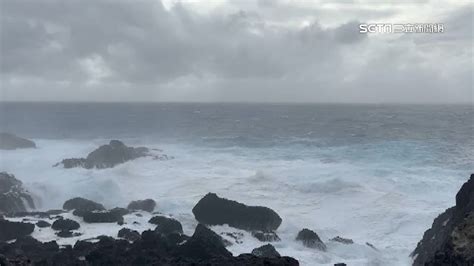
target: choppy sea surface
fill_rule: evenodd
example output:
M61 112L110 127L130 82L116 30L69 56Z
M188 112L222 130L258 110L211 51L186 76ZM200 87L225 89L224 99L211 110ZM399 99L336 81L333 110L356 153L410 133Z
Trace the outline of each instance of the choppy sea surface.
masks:
M389 105L271 104L83 103L0 103L0 130L35 140L39 149L0 151L0 170L15 174L34 195L41 209L60 208L65 200L75 196L83 196L103 203L108 207L122 206L135 199L154 198L158 203L157 210L174 216L182 222L186 233L191 234L196 224L191 209L201 197L210 192L251 205L266 205L279 213L284 220L277 232L283 241L273 244L281 254L295 257L304 265L330 265L343 261L350 265L410 265L409 255L437 215L454 204L456 192L474 170L474 108L470 105ZM106 170L64 169L51 166L64 158L82 157L111 139L120 139L128 145L141 145L159 149L175 159L164 161L141 158ZM293 239L301 228L314 229L328 246L328 252L307 249ZM235 254L248 252L261 244L245 232L243 242L228 248ZM336 236L354 239L355 245L346 245L329 241ZM225 226L217 226L214 231L239 231ZM367 247L366 241L378 249Z

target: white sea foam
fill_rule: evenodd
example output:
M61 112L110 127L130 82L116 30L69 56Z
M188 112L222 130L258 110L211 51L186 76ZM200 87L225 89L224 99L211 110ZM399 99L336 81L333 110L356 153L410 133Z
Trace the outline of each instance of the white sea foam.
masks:
M282 241L273 244L281 254L295 257L304 265L330 265L342 261L350 265L409 265L411 261L408 257L436 215L454 203L454 196L467 173L416 163L398 158L396 154L388 158L370 152L357 154L347 147L320 149L251 148L231 147L221 148L178 144L156 143L142 143L138 140L127 140L126 144L136 144L160 148L167 154L173 156L174 160L158 161L143 157L108 170L66 169L51 166L65 158L85 156L89 152L108 140L43 140L37 139L38 149L7 151L0 151L0 169L15 174L35 196L40 209L60 209L64 201L72 197L81 196L100 202L109 207L126 206L131 200L153 198L158 202L157 211L172 215L182 223L186 234L192 234L197 223L191 211L198 200L208 192L214 192L223 197L240 201L246 204L268 206L279 213L284 220L277 232ZM296 233L303 228L309 228L317 232L329 248L327 252L308 249L295 241ZM248 252L262 244L246 232L225 226L215 226L215 232L239 232L243 234L242 243L236 243L228 248L235 254ZM95 227L97 232L83 224L84 239L98 232L115 236L120 227ZM337 235L353 239L356 244L348 245L328 241ZM46 229L33 234L41 240L45 240L53 234ZM372 243L378 250L366 246L366 242ZM147 226L133 229L141 231ZM143 216L144 221L150 217Z

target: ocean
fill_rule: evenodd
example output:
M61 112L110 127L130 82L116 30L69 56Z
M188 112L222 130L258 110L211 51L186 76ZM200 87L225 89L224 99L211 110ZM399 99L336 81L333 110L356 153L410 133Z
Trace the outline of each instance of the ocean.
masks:
M0 152L0 170L15 174L34 195L40 209L61 208L64 201L72 197L81 196L103 203L107 207L123 206L132 200L150 198L157 200L157 210L174 216L183 223L185 233L192 234L197 223L190 209L208 192L250 205L270 206L284 220L277 232L282 240L273 244L281 254L295 257L304 265L332 265L340 261L352 265L411 265L409 255L437 215L455 203L455 194L474 170L474 110L472 105L371 105L325 104L143 103L0 103L0 131L8 132L34 140L39 148ZM174 158L165 162L142 158L108 169L64 169L51 166L65 158L86 156L89 152L112 139L120 139L127 145L157 148ZM295 241L296 233L303 228L313 229L328 246L327 252L310 250ZM248 252L261 244L244 231L243 243L231 245L228 249L235 254ZM355 244L345 245L328 240L336 236L353 239ZM241 231L224 226L213 227L216 232ZM370 242L376 249L366 246Z

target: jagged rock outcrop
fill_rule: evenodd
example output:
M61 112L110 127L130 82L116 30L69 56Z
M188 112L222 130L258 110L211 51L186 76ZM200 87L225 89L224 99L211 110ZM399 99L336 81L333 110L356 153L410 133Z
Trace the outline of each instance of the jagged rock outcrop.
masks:
M130 202L128 206L127 207L128 210L141 210L149 212L153 212L156 206L156 202L152 199L147 199L143 200L138 200Z
M0 172L0 213L8 213L23 212L27 210L27 208L36 208L32 197L28 191L24 189L21 181L15 178L15 176L4 172Z
M201 223L208 225L219 225L228 224L229 226L245 230L254 231L274 231L281 225L282 220L278 214L270 208L259 206L250 206L234 201L219 197L213 193L208 193L196 204L192 211L196 219Z
M298 234L296 238L297 241L301 241L302 242L304 246L311 248L320 249L318 250L326 251L327 247L326 246L315 232L306 228L301 230Z
M24 138L22 138L10 133L0 132L0 149L3 150L10 150L28 148L36 148L36 144L32 141Z
M420 265L460 265L467 266L474 265L474 174L472 174L469 180L463 184L456 196L456 205L448 209L433 220L432 227L425 232L422 239L418 244L412 255L414 259L413 265L417 266Z
M88 154L87 158L73 158L65 159L53 166L61 165L65 168L83 167L87 169L98 168L96 169L111 168L122 163L142 157L146 157L149 156L155 159L168 159L165 155L161 155L153 153L146 147L131 147L127 146L122 142L118 140L111 140L108 144L100 146L100 147Z
M281 240L279 236L274 232L270 232L254 231L253 233L252 231L252 236L262 242L276 242Z

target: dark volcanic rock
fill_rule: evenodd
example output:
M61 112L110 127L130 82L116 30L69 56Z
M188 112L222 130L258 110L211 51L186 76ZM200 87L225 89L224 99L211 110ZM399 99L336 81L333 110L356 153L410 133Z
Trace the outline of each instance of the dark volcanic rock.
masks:
M253 233L252 231L252 236L262 242L276 242L281 240L278 235L274 232L270 232L254 231Z
M142 157L149 156L153 156L150 152L148 148L144 147L129 147L120 141L116 140L111 140L109 144L103 145L98 148L90 153L88 155L86 158L75 158L65 159L61 162L55 165L56 166L61 165L65 168L82 167L87 169L96 168L101 169L106 168L110 168L122 163Z
M179 254L186 257L203 260L213 258L228 258L233 256L225 247L223 243L223 239L221 237L205 226L201 224L198 224L192 237L182 245L180 246L179 250Z
M16 177L5 172L0 172L0 213L5 213L24 212L28 208L35 208L34 201L29 192L24 189L21 181L15 178Z
M45 221L41 220L37 222L36 225L37 227L42 228L50 227L51 225L51 224Z
M119 213L121 212L107 211L87 211L82 213L82 216L85 222L90 223L123 223L123 216Z
M200 223L211 225L218 225L227 224L230 226L241 229L253 231L272 231L277 229L282 221L282 220L278 214L270 208L258 206L247 206L238 202L218 197L215 193L209 193L200 200L192 210L195 217Z
M144 200L139 200L130 202L130 203L127 208L127 209L132 210L141 210L149 212L153 212L156 206L156 202L152 199L146 199Z
M118 233L118 237L121 238L125 239L132 242L140 239L141 237L140 233L134 230L133 230L126 228L122 228Z
M352 244L354 243L352 239L343 238L339 236L337 236L329 240L336 242L338 242L344 244Z
M55 242L42 243L32 238L20 238L14 244L0 243L0 252L3 256L2 260L17 265L148 265L176 265L181 266L197 265L221 266L219 265L244 266L258 265L293 266L298 265L298 261L290 257L270 258L262 258L249 254L244 254L234 257L223 247L220 237L200 224L191 238L183 244L170 237L150 231L143 232L141 238L133 242L120 239L116 240L110 237L97 237L98 242L77 241L73 249L70 245L60 249Z
M306 247L315 248L324 251L326 250L326 246L321 240L317 234L313 231L305 228L299 232L296 238L296 240L301 241Z
M267 244L260 247L256 248L252 250L252 254L258 257L269 258L276 258L281 257L277 250L270 244Z
M103 205L90 200L79 197L77 197L66 201L63 205L63 209L68 210L75 210L80 212L89 211L101 211L106 209Z
M78 236L82 235L81 234L81 233L69 231L63 230L65 231L60 231L55 234L58 236L64 238L68 238Z
M423 238L418 244L412 255L415 259L413 265L474 265L474 174L472 174L469 180L463 184L456 196L456 205L450 208L435 218L431 228L424 233Z
M8 133L0 133L0 150L10 150L26 148L36 148L36 144L33 141L19 137L15 135Z
M73 220L69 219L59 219L55 221L54 221L52 225L51 226L52 229L59 231L66 231L75 230L80 228L80 224L77 222Z
M179 233L181 234L183 233L183 229L181 223L175 219L162 216L153 216L149 221L149 223L157 225L155 232L157 232L163 234Z
M126 215L130 213L128 209L117 207L112 209L111 209L108 211L115 213L116 213L122 216Z
M5 220L0 220L0 241L5 241L15 239L26 236L30 234L34 231L34 225L29 223L13 222L12 222Z

